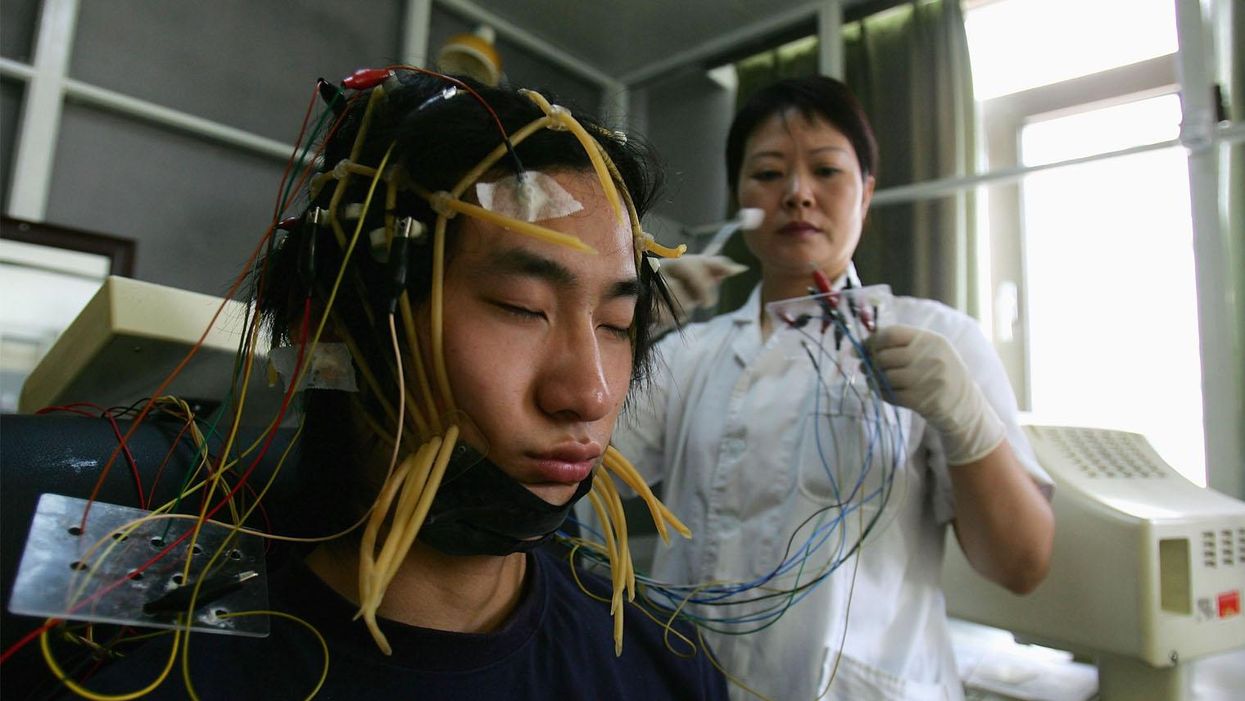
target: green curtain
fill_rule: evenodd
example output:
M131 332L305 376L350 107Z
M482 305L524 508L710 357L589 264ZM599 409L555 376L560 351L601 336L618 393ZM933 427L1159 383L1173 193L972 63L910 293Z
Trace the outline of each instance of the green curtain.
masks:
M816 37L808 37L750 57L739 62L735 65L738 82L738 87L736 95L736 107L741 106L743 102L761 87L783 79L815 74L818 72L818 42Z
M958 0L926 0L903 4L844 26L845 81L859 97L874 126L879 144L878 190L921 181L972 174L975 168L976 129L967 42ZM896 293L934 298L972 313L978 308L975 292L975 204L971 192L914 203L872 207L854 260L864 284L888 283ZM740 103L756 89L778 78L816 73L816 41L805 42L797 53L792 45L738 63ZM756 264L737 235L722 251L755 270L728 280L719 311L728 311L742 304L759 279Z

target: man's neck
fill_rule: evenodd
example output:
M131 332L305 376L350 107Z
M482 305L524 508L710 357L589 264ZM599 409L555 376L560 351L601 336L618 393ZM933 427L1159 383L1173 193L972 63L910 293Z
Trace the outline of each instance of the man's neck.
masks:
M380 617L414 626L455 632L484 633L501 628L522 598L527 556L520 553L505 556L447 556L416 541L391 582L377 613ZM338 593L352 602L358 603L358 558L355 551L321 545L306 558L308 567Z

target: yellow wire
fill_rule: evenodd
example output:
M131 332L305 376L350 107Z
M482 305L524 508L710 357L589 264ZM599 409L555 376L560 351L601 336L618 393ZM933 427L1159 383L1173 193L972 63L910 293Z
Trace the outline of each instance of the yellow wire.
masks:
M395 554L400 551L406 530L410 525L407 521L416 508L431 475L436 458L445 440L437 437L421 446L419 452L413 455L413 465L402 485L393 509L385 540L375 560L376 570L376 579L369 582L369 590L383 591L390 572L394 565Z
M599 179L605 195L611 206L616 217L621 217L623 213L618 191L600 155L597 143L564 107L555 108L540 94L531 90L518 91L537 104L544 113L562 127L570 131L580 143Z
M396 413L391 403L385 398L382 386L366 362L360 358L363 357L357 344L345 324L341 322L335 310L331 315L334 322L334 330L336 334L347 347L350 354L364 379L364 381L391 422L397 422Z
M606 551L609 557L610 564L612 593L610 601L610 613L613 618L615 651L616 656L620 656L622 648L622 628L623 620L621 586L624 569L613 532L613 527L608 518L608 512L601 498L595 490L588 493L589 500L602 524L602 530L606 539Z
M413 313L407 293L404 290L399 299L399 305L402 317L420 394L423 400L428 417L424 432L431 431L437 434L442 433L440 420L424 365Z
M460 199L467 188L478 181L503 156L510 151L504 143L497 146L474 167L464 175L450 192L453 198ZM534 120L510 135L510 147L517 147L530 136L553 124L553 120L545 115Z
M138 691L115 695L100 694L87 689L68 677L56 661L52 653L48 639L48 630L44 630L40 636L40 647L46 664L56 677L69 689L80 696L95 701L127 701L145 696L153 691L162 684L169 674L177 657L179 643L182 633L181 629L175 629L172 649L165 667L153 682Z
M689 658L696 654L696 644L673 627L674 619L663 620L659 619L642 604L632 601L631 605L665 630L664 643L668 651L680 657ZM587 596L602 603L608 603L611 599L595 594L584 585L574 564L575 555L581 547L590 549L605 554L600 545L580 538L567 538L566 540L573 544L569 558L570 572L578 588ZM669 642L670 634L681 640L691 649L689 653L682 653L674 649Z
M272 610L253 610L247 611L219 614L219 619L259 615L264 615L283 618L302 625L315 636L322 650L324 661L318 680L312 689L305 698L308 701L317 695L326 680L330 664L330 652L326 641L322 634L310 623L299 617L285 612ZM186 676L187 688L193 700L198 701L198 697L190 683L188 672L184 672ZM189 636L187 636L186 649L189 645Z
M364 531L360 545L360 563L359 580L361 604L361 614L366 611L368 593L372 590L371 583L375 567L375 542L394 498L414 467L418 458L418 454L411 454L403 462L396 472L386 480L370 511L370 517ZM434 437L429 443L439 443L439 437ZM424 453L424 446L419 452Z
M399 412L397 422L397 431L392 443L393 447L387 473L386 484L379 499L375 503L359 553L359 589L361 597L367 597L373 589L373 550L376 533L380 526L395 491L406 479L413 467L425 451L421 448L420 453L410 456L404 461L401 469L395 472L395 468L401 444L403 416L405 409L405 381L400 348L397 337L394 315L391 313L388 318L392 345L397 362L396 369L398 376L399 400ZM367 611L368 599L364 598L363 612ZM369 628L374 627L374 616L369 621Z
M433 348L433 359L439 393L447 411L453 413L456 409L445 363L443 346L444 266L445 239L447 219L442 215L437 218L434 235L433 266L430 296L431 340Z
M341 285L347 270L347 264L349 260L361 234L365 218L361 216L353 234L348 243L345 244L346 250L343 255L343 261L335 279L319 321L310 344L304 353L309 355L314 353L322 333L326 325ZM379 177L372 180L364 200L363 207L365 211L369 208ZM396 144L391 143L387 149L377 169L377 174L382 174ZM312 363L305 362L294 384L296 388ZM338 190L344 189L339 185Z
M603 464L621 479L624 483L641 497L649 508L659 532L664 531L663 523L672 526L686 539L692 538L692 531L666 507L662 501L656 498L647 484L630 462L611 445L606 451ZM670 542L667 535L666 541Z
M635 574L628 541L628 530L625 513L622 506L621 497L608 472L603 470L598 472L598 476L594 481L594 487L599 485L605 502L611 511L611 516L618 541L618 549L621 556L621 564L623 568L623 585L627 592L629 600L634 600L635 592Z
M587 495L601 525L605 540L604 549L610 564L611 583L612 591L611 616L615 613L617 604L619 600L618 593L620 589L621 575L617 545L613 527L609 517L610 513L599 493L594 488Z
M378 85L371 93L363 115L359 130L356 134L349 157L350 162L357 161L371 121L371 117L376 105L384 95L384 89ZM347 244L344 234L338 223L336 214L341 201L345 194L351 173L348 167L345 177L339 180L330 201L328 213L339 247L346 248ZM376 170L375 177L383 172L388 156L388 152ZM358 228L362 227L364 217L360 217ZM364 211L369 207L364 203ZM349 246L353 248L353 240ZM368 201L371 195L369 190Z
M559 232L549 228L500 214L476 205L454 198L447 193L434 193L416 185L414 191L429 201L433 206L451 209L456 213L460 213L505 229L514 231L532 238L586 253L597 254L596 249L582 241L576 236Z
M752 695L763 701L772 701L769 697L757 691L743 682L740 678L730 673L723 668L712 653L710 648L704 640L703 631L697 626L697 636L701 644L701 648L705 653L710 662L728 681Z
M422 526L446 470L459 436L458 425L453 425L447 430L445 438L442 442L434 464L425 484L419 494L419 500L415 505L413 513L405 519L407 524L403 530L399 547L387 568L382 587L387 588Z

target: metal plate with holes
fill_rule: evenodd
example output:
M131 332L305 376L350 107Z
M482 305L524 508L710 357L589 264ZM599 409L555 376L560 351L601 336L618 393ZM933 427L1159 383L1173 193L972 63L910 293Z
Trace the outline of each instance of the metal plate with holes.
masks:
M130 531L131 523L150 515L151 511L96 502L91 504L84 532L80 527L88 501L46 493L40 499L9 601L10 611L17 614L162 628L177 628L174 616L145 614L143 605L180 586L192 537L177 541L194 527L194 520L187 518L159 518L142 523ZM190 581L194 583L216 550L225 549L213 565L213 576L258 573L237 590L199 607L192 621L191 630L259 637L268 635L267 615L226 616L234 612L267 610L267 582L263 542L258 536L233 533L228 527L207 522L199 532L191 556ZM127 580L126 575L141 569L139 575Z

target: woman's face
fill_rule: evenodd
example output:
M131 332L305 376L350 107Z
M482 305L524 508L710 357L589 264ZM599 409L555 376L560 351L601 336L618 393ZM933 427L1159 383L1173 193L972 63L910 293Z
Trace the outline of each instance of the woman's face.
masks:
M547 243L471 218L464 219L444 280L444 353L449 379L457 404L481 435L489 460L549 503L564 504L601 459L628 391L632 367L632 346L629 334L637 302L638 282L632 233L626 217L616 217L593 173L558 172L552 177L584 207L565 217L537 222L548 228L573 235L597 250L595 255Z
M873 176L863 177L857 156L848 137L819 115L810 119L794 109L763 120L745 142L736 195L741 207L759 207L765 214L761 227L745 233L745 242L761 262L763 276L770 279L808 276L814 266L833 278L845 271L857 245L874 186Z

